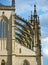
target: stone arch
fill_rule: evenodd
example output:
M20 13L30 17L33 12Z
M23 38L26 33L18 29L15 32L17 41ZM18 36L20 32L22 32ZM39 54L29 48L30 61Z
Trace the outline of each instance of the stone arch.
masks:
M5 61L4 59L1 61L1 65L5 65Z
M25 59L23 65L30 65L29 61Z

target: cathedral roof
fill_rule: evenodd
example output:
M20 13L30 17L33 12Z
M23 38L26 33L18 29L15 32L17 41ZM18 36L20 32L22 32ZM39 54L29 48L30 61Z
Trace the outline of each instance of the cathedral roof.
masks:
M8 6L1 3L0 4L0 10L14 10L16 9L12 6Z

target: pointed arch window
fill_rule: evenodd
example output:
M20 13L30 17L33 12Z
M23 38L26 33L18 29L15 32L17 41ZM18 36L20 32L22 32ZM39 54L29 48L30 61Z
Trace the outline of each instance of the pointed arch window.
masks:
M2 60L1 63L1 65L5 65L5 60Z
M30 62L29 64L28 60L25 59L23 65L30 65Z
M1 20L3 21L0 21L0 38L6 38L7 36L7 22L5 20Z

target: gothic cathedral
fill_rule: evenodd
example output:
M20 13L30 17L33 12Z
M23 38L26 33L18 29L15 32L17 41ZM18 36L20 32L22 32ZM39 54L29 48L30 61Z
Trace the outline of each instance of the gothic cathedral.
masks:
M34 14L33 16L31 11L30 20L26 20L19 16L15 13L15 0L12 0L12 5L10 6L8 6L0 4L0 65L42 65L42 61L41 48L41 36L40 27L39 16L37 14L36 9L36 5L34 5Z

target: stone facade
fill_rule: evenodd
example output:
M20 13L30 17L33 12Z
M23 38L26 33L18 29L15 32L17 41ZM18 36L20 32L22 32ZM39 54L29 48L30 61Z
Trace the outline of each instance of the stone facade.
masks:
M21 45L16 41L15 40L15 31L14 33L15 29L15 20L14 22L15 16L15 12L14 14L15 10L15 7L13 5L11 6L6 6L8 7L4 6L0 7L0 23L2 21L6 21L7 25L6 24L7 28L6 33L7 33L7 37L5 38L1 38L0 36L0 65L32 65L33 64L34 65L41 65L41 61L40 57L41 59L42 56L39 57L40 61L39 62L40 64L38 64L37 58L35 57L37 57L36 52L29 49ZM15 3L11 3L13 4ZM4 63L5 64L3 64L3 63Z

